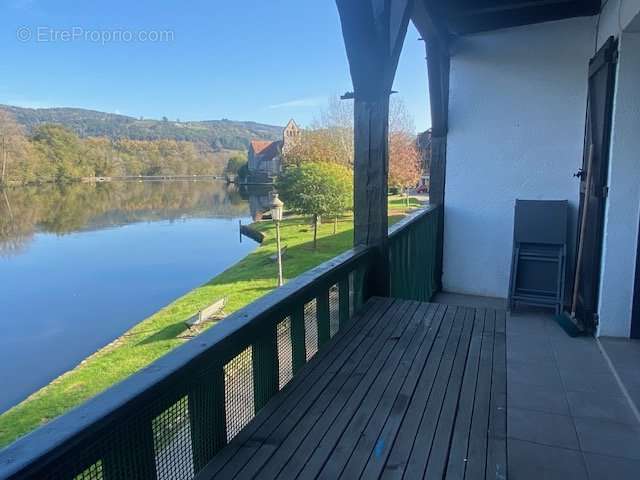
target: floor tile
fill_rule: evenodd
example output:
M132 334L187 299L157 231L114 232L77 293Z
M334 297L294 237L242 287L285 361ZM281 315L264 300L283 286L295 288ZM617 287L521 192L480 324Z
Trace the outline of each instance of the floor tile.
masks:
M637 480L640 476L640 461L614 457L604 456L595 454L587 453L585 459L590 480Z
M610 373L610 369L604 358L601 354L593 353L588 354L573 352L564 352L561 354L556 353L557 368L563 372L582 371L596 373Z
M574 426L571 417L521 409L514 407L509 407L508 412L507 434L510 438L514 438L546 445L572 449L578 449L579 445Z
M554 390L530 385L514 381L508 382L508 404L510 408L513 407L563 415L570 415L569 406L564 393L561 388Z
M636 408L640 409L640 388L628 388L627 386L627 390L631 398L635 404Z
M639 460L640 460L640 428L634 426L592 418L574 418L575 423L582 451Z
M549 343L545 340L532 340L528 338L512 338L507 339L507 360L513 360L532 363L546 363L555 365L555 358L554 353Z
M587 473L582 454L576 451L546 446L514 439L509 439L508 444L509 459L508 466L508 480L583 480L587 478Z
M640 340L619 339L609 338L602 338L600 341L608 355L616 366L616 368L626 369L624 368L637 369L640 364Z
M614 376L610 371L596 372L587 371L582 369L578 370L574 369L559 369L564 385L566 391L573 392L608 392L614 395L622 395L620 388Z
M571 338L561 326L555 321L551 321L547 326L547 334L550 340L558 340L562 339Z
M548 339L548 334L546 324L544 320L533 318L534 319L517 318L511 317L507 319L506 327L508 335L519 336L528 335L540 338Z
M634 369L622 368L614 363L614 366L621 380L627 389L640 389L640 361Z
M508 382L513 381L546 388L551 389L561 389L563 386L560 374L554 365L539 363L530 363L513 360L507 361L507 368Z
M553 340L550 342L555 351L556 355L558 359L571 358L579 359L585 361L593 359L601 361L606 365L606 363L601 351L594 340L590 339L586 342L579 339L569 338L561 341Z
M595 418L633 425L636 425L637 421L627 401L624 397L610 395L606 393L594 392L567 392L567 398L570 407L571 415L575 417L588 417Z

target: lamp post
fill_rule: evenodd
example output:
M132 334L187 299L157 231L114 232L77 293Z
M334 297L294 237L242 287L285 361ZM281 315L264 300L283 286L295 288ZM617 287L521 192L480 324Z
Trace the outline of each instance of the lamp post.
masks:
M271 213L272 219L275 223L276 229L277 257L278 271L278 286L283 286L283 280L282 261L281 248L280 223L283 217L284 203L278 198L278 194L274 194L274 195L271 207Z

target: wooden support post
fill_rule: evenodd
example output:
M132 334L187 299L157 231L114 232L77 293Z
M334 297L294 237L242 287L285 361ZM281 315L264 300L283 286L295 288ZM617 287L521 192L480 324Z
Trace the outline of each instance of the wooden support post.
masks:
M199 472L214 456L220 450L226 445L226 424L225 403L224 370L222 365L216 365L211 378L201 378L189 394L189 416L191 431L194 473Z
M446 137L436 137L432 137L431 148L432 155L430 169L430 189L429 193L430 197L430 203L435 204L443 204L444 200L445 175L446 159Z
M432 141L431 145L432 151L430 171L430 203L435 204L444 204L445 191L446 151L448 126L449 85L450 67L450 60L447 45L443 46L433 39L427 39L426 46L427 67L429 72L429 88L432 122Z
M383 2L375 0L336 0L340 16L354 90L354 207L355 227L354 244L374 247L373 269L365 277L365 296L389 296L390 290L388 248L388 210L387 206L389 98L414 2L410 0L398 0Z
M377 100L355 100L354 112L355 116L354 173L355 244L375 247L375 258L372 263L373 267L367 274L365 297L376 296L388 296L390 292L388 246L388 208L387 199L388 177L388 140L389 94L383 92Z
M291 334L292 356L292 366L294 376L306 363L305 323L304 318L304 304L300 304L291 314Z
M435 273L436 271L436 289L440 289L443 266L443 259L445 200L447 141L449 96L450 60L448 45L433 41L427 41L426 48L429 77L429 86L432 120L432 151L430 171L430 204L442 205L438 214L437 248Z
M331 339L330 332L330 310L329 289L325 289L316 299L317 310L316 311L318 335L318 350Z
M279 365L278 358L276 326L274 325L258 334L259 340L252 345L252 353L253 379L255 413L257 414L266 404L279 390Z

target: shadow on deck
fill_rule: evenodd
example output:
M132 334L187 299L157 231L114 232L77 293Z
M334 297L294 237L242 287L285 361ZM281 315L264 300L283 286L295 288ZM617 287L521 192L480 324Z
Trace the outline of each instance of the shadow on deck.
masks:
M375 298L367 303L360 315L304 368L209 464L197 478L414 478L504 478L506 473L506 373L505 312L489 308L472 308L389 299Z

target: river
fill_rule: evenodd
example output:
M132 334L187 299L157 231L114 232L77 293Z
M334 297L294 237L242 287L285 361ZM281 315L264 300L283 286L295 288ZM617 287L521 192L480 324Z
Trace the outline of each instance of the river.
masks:
M261 197L256 195L248 197L222 182L210 181L178 181L174 182L122 182L19 188L0 191L0 414L119 336L133 326L186 292L202 284L232 265L256 248L256 244L246 238L240 241L238 222L249 223L260 207Z

